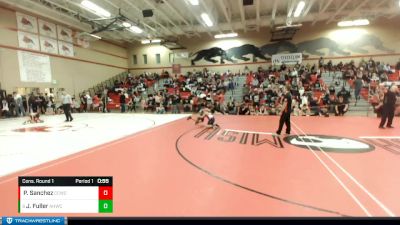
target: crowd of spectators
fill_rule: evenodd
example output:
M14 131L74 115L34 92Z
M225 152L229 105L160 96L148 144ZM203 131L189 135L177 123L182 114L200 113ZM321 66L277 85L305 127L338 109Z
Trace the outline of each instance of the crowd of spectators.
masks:
M27 96L21 95L16 92L12 92L14 94L2 95L0 99L1 105L0 109L1 109L0 117L6 118L13 117L21 117L29 114L29 112L38 112L42 114L46 113L47 109L50 108L55 112L56 111L55 104L55 99L52 94L42 93L36 94L32 93Z
M331 115L342 116L347 112L350 106L350 99L353 98L356 105L363 88L368 88L371 103L377 106L382 99L382 92L379 84L389 81L394 76L398 80L400 75L394 73L400 69L400 60L394 69L387 64L376 62L371 58L366 62L363 58L357 65L353 62L333 64L330 59L327 63L321 56L317 65L303 64L297 64L293 66L282 65L278 67L259 68L253 72L245 68L244 72L234 73L230 71L223 73L210 72L206 68L201 71L195 71L180 75L171 75L163 71L160 75L156 73L144 73L137 76L130 74L123 80L117 80L102 91L91 95L86 91L73 98L72 112L108 112L112 109L119 109L122 113L129 112L153 112L161 114L170 112L175 113L198 111L202 105L211 105L219 112L236 115L276 115L280 113L281 107L282 91L285 86L290 88L292 96L292 113L296 116L327 116ZM32 94L27 97L14 93L1 98L1 117L24 116L28 110L35 112L45 113L49 107L53 113L62 113L55 97L51 94ZM243 88L245 93L239 101L232 97L238 88ZM327 73L332 81L329 87L322 78L322 73ZM238 86L240 76L246 80L244 86ZM231 97L224 99L228 92ZM349 90L354 90L353 96ZM350 87L348 91L345 87Z

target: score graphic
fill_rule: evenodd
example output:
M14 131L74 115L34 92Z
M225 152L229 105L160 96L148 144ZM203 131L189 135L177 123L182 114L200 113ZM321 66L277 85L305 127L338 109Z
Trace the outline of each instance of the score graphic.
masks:
M23 213L113 213L113 181L112 177L19 177L18 212Z

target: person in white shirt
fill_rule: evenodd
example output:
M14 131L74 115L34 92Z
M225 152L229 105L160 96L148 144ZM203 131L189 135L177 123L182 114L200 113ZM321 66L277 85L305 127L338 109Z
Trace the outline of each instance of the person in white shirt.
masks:
M25 110L23 106L23 101L21 95L16 92L12 93L14 94L14 98L16 105L16 109L15 109L18 116L25 116Z
M94 110L92 110L93 108L93 100L89 93L90 92L87 92L85 97L86 99L87 105L87 109L85 109L89 112Z
M1 116L5 116L8 117L9 115L9 108L8 103L6 99L3 99L1 103L2 104L1 111Z
M308 96L306 95L302 95L301 98L301 105L308 105Z
M73 119L71 115L71 108L72 100L71 96L64 91L62 93L62 98L63 110L66 117L66 121L64 122L71 122Z
M389 72L391 69L390 65L388 64L384 65L386 64L383 65L383 69L385 72Z
M208 120L207 125L207 127L210 128L221 127L215 122L215 118L214 115L215 111L214 109L204 108L206 109L205 112L205 118L206 116Z

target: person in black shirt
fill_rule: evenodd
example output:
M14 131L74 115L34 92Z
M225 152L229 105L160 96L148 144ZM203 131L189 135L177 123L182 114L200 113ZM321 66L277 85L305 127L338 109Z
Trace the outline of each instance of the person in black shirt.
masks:
M348 106L349 106L347 102L345 102L344 98L341 94L341 96L339 96L337 103L336 101L335 111L335 115L338 116L342 116L347 112L348 108Z
M384 128L384 126L387 120L387 124L386 127L389 128L393 128L392 125L393 117L394 119L395 106L397 98L396 99L397 86L393 85L390 89L391 90L387 90L387 88L385 88L385 93L383 101L382 112L381 122L380 123L379 128Z
M339 93L337 95L338 99L341 95L346 103L347 103L349 98L350 98L350 92L345 89L345 87L342 87L341 91L339 91Z
M29 107L31 112L37 112L37 108L38 110L37 104L35 100L36 99L34 93L31 93L31 94L28 100Z
M244 103L241 103L243 104L239 107L238 114L239 115L250 115L250 111L248 105Z
M399 60L396 65L396 70L400 70L400 60Z
M284 124L286 125L286 134L290 134L291 126L290 121L290 117L292 106L291 107L292 101L292 97L290 93L290 89L291 88L287 87L284 89L283 104L282 111L280 112L280 116L279 127L277 131L276 130L276 134L280 135L281 132Z
M120 92L120 99L121 113L124 113L125 111L126 97L124 93L125 92Z

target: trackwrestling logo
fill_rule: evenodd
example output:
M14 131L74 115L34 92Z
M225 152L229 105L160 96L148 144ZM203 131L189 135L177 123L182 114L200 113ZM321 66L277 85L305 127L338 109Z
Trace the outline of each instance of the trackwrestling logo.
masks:
M47 224L58 225L64 225L65 219L64 217L3 217L2 219L2 223L11 225L9 224L17 225L21 224L26 225Z

